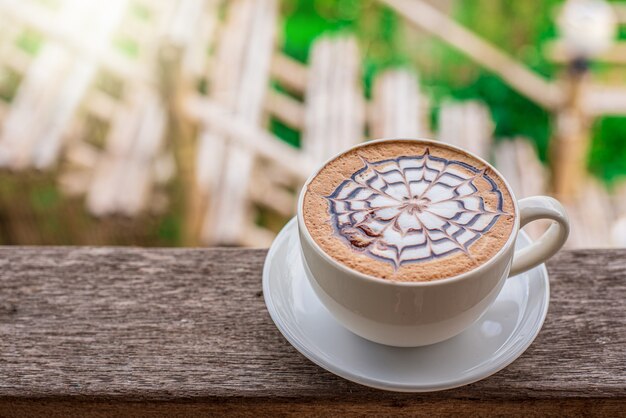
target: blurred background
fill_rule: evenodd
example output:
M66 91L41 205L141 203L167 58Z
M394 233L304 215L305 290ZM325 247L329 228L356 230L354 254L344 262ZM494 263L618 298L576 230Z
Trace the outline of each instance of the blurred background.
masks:
M366 139L400 136L433 138L465 147L491 161L508 178L518 197L551 193L567 204L573 225L569 247L609 247L626 245L626 3L591 0L509 1L405 0L0 0L0 245L45 244L172 246L215 245L268 246L277 232L294 214L298 190L315 167L332 155ZM541 226L531 225L531 235L541 233Z

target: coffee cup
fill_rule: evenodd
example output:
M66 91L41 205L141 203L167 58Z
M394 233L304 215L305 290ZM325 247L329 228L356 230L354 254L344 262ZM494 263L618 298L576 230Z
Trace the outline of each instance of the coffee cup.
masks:
M383 139L360 144L329 159L306 182L300 194L297 210L299 237L306 275L318 298L339 323L355 334L374 342L397 347L414 347L437 343L459 334L482 316L495 300L507 280L544 262L562 247L569 233L569 221L563 206L553 198L545 196L528 197L518 201L503 176L485 160L462 149L435 141L420 139ZM520 228L538 219L552 220L551 225L541 237L525 248L515 251L515 243ZM323 186L333 193L313 193L322 174L326 175Z

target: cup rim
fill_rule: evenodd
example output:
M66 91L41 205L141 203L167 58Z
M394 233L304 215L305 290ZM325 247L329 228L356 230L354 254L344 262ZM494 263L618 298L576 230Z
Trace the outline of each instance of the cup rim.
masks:
M312 173L302 187L299 195L297 207L297 217L298 227L301 232L300 237L304 237L312 248L326 261L344 273L357 277L363 280L383 285L409 287L424 287L435 286L457 282L480 273L495 264L502 255L507 252L515 242L519 229L519 209L517 200L508 182L502 174L487 161L471 152L454 145L431 139L423 138L392 137L390 138L380 138L359 143L336 154L328 159ZM309 184L327 165L342 155L356 149L373 144L392 141L411 142L418 142L451 149L468 155L476 159L495 172L502 181L511 197L515 215L514 224L510 236L498 252L482 264L473 269L454 276L426 281L396 281L377 277L360 272L341 263L325 252L313 238L304 222L303 212L304 198Z

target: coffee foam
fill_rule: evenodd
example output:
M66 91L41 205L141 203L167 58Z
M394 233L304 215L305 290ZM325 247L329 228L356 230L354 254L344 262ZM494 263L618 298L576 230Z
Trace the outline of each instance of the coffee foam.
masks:
M429 145L411 140L394 140L365 145L340 156L324 167L310 183L304 198L304 222L312 237L325 252L342 264L368 275L399 281L427 281L450 277L472 270L485 262L498 252L510 236L514 222L514 209L511 196L504 183L487 165L464 153L440 144Z

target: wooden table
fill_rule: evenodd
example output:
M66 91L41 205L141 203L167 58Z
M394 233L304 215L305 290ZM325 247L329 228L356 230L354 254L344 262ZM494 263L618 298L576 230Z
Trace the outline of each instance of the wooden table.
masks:
M625 416L626 404L626 250L564 251L548 264L552 285L551 305L544 328L525 354L504 370L480 382L453 390L424 394L400 394L371 389L343 380L311 363L288 344L275 327L265 309L261 289L261 269L267 250L221 249L52 248L0 248L0 417L33 414L52 416L118 416L123 413L134 416L234 413L256 415L339 413L387 413L395 415L438 412L513 413L527 415L571 415Z

